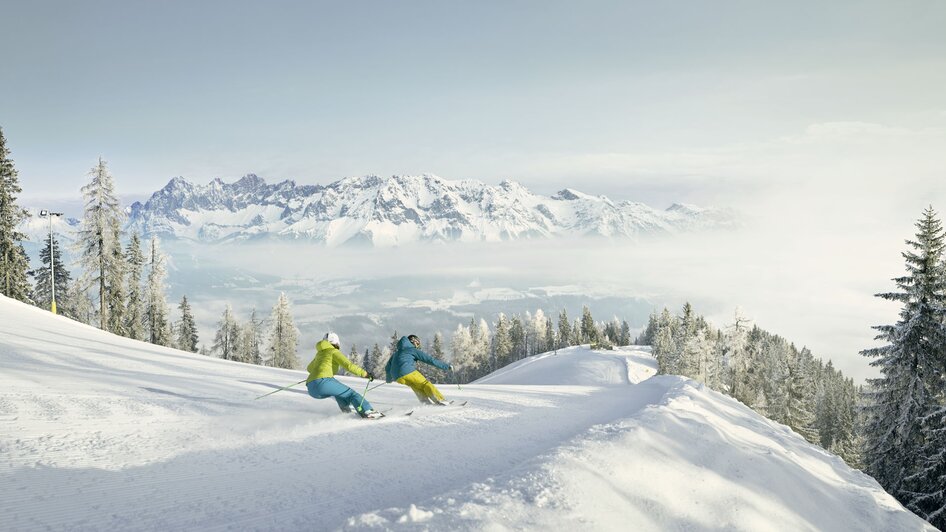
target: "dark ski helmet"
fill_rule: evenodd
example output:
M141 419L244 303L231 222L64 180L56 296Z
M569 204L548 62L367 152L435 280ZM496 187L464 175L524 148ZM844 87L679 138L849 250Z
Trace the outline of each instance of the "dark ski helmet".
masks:
M420 348L421 344L420 338L416 335L412 334L408 336L408 340L417 348Z

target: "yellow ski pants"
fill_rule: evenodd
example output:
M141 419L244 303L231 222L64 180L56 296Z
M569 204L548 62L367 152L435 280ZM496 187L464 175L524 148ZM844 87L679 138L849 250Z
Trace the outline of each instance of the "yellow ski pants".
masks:
M424 377L419 371L416 370L396 380L396 382L403 384L411 388L419 400L423 403L430 403L434 400L439 401L443 401L444 397L437 388Z

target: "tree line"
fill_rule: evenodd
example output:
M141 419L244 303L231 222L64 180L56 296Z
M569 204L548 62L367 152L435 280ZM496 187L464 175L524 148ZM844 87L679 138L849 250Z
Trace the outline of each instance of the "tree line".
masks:
M804 347L799 348L785 339L753 325L737 312L732 323L723 329L716 329L687 303L679 315L674 315L666 308L659 314L652 314L637 343L652 346L660 374L683 375L704 384L712 389L733 397L769 419L786 425L809 441L835 453L853 467L861 466L859 426L857 422L859 388L829 361L825 364Z

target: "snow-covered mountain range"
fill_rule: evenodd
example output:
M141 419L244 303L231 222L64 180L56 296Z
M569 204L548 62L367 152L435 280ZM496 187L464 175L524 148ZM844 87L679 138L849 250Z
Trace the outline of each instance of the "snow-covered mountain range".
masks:
M146 234L205 242L223 242L270 238L311 241L332 246L360 243L380 247L401 245L419 241L495 241L563 236L635 237L735 226L737 217L728 210L676 204L663 211L631 201L615 202L603 196L592 196L568 188L550 197L536 194L511 180L494 187L475 180L449 181L433 175L380 177L375 175L342 179L328 185L298 185L291 180L272 185L250 173L232 184L216 179L206 185L193 184L178 176L144 203L136 202L129 209L128 228Z
M656 362L643 345L598 352L582 346L534 355L464 387L441 385L443 393L467 406L421 407L408 387L390 382L367 395L374 407L388 411L384 419L368 421L341 412L332 399L314 400L301 385L255 401L259 396L305 378L306 372L262 367L183 352L117 336L0 296L0 529L9 530L530 530L935 531L884 491L875 480L740 403L682 377L656 374ZM364 380L341 376L339 380L362 392ZM313 357L311 344L301 351L302 365Z

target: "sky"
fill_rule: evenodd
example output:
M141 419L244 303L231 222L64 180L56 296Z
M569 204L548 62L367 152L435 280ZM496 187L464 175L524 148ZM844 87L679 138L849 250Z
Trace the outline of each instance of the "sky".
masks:
M721 241L653 251L650 260L662 273L674 270L678 295L705 290L727 307L746 306L749 314L773 317L767 329L803 334L816 329L826 351L849 354L871 336L869 325L892 321L891 309L870 299L903 270L899 254L925 206L946 209L946 1L814 2L564 2L560 1L394 2L214 2L3 2L4 31L0 33L0 121L20 177L24 204L55 207L75 200L98 156L106 157L123 198L144 198L176 175L201 183L256 173L271 182L291 178L302 184L326 184L348 175L433 173L448 179L515 180L545 195L565 187L665 207L676 201L730 207L742 214L747 230ZM830 312L814 324L811 308L829 304Z

